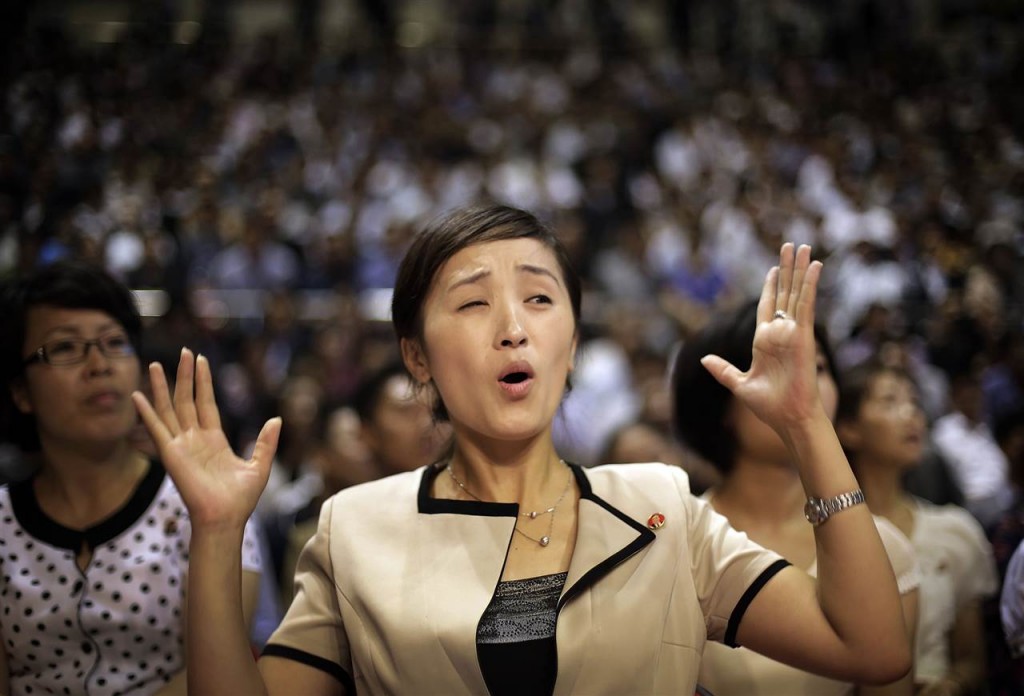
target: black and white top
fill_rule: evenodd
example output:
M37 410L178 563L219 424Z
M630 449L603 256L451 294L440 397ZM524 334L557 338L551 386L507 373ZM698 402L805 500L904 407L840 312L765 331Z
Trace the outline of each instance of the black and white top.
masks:
M52 520L39 507L30 481L0 487L0 635L7 658L11 691L15 694L85 694L89 696L140 695L153 694L184 667L183 600L186 586L190 526L183 500L160 464L154 461L128 502L104 521L83 531L69 529ZM253 523L248 524L244 536L242 565L245 570L260 572L262 561ZM84 573L75 562L83 542L94 552Z
M557 675L557 648L556 643L557 605L568 574L563 572L550 575L500 582L491 603L481 618L477 633L478 654L481 670L491 696L511 696L519 694L552 694Z

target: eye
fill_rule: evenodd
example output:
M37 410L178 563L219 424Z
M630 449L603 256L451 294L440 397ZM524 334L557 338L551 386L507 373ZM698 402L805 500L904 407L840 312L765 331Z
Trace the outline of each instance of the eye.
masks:
M78 351L78 346L80 342L69 340L58 340L50 343L46 345L46 353L53 357L65 357L75 355Z
M535 304L552 304L552 301L550 297L546 295L540 294L529 298L528 302Z
M109 352L113 352L121 354L126 354L131 352L133 348L131 343L127 336L123 334L116 334L101 338L104 348Z
M465 303L459 306L457 310L461 311L475 307L480 306L484 306L487 304L481 300L474 300Z

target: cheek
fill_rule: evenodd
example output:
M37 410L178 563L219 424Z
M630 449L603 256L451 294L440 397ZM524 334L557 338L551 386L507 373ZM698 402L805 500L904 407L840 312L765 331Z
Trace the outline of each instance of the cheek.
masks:
M865 443L870 446L872 444L889 444L890 439L895 435L896 429L892 426L896 416L892 413L881 411L865 419Z
M759 452L770 446L781 442L773 430L748 409L740 404L734 402L732 420L734 436L741 444L742 449L749 451Z
M23 413L46 416L50 412L61 410L61 405L67 402L68 385L61 384L59 380L52 379L53 375L49 375L47 379L27 380L24 386L20 391L20 396L15 398L15 403Z
M822 404L829 419L834 421L838 404L838 389L836 384L830 376L826 375L821 375L818 380L818 386L819 394Z

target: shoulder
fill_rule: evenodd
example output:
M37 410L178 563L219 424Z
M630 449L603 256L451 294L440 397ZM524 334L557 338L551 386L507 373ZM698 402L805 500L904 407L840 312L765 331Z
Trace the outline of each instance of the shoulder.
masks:
M959 412L950 412L936 419L933 425L933 436L941 437L956 436L964 433L967 429L966 419Z
M920 555L931 554L938 554L945 558L959 559L979 573L993 565L991 546L980 523L967 510L955 505L937 505L924 501L918 501L913 538L914 547Z
M680 468L662 463L635 463L633 464L608 464L585 469L586 477L599 495L605 492L659 492L665 489L690 494L690 488L687 473Z
M592 496L624 511L649 511L638 518L645 520L650 511L660 511L667 514L668 510L686 509L688 518L694 514L693 506L700 504L691 492L687 473L678 467L660 463L638 463L634 464L623 464L603 465L583 470L585 480ZM582 492L583 498L589 497L587 490Z
M982 526L967 510L960 506L952 504L938 505L922 499L917 499L916 519L915 526L926 526L929 532L934 532L942 534L955 534L984 539L985 535Z
M0 528L8 527L16 523L16 519L14 514L14 507L9 484L4 484L0 486Z

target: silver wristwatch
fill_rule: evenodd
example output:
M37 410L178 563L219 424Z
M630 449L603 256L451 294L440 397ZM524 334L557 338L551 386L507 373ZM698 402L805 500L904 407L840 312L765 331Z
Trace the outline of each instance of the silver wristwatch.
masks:
M834 514L840 511L865 502L865 497L861 488L851 492L844 493L831 498L824 499L815 497L808 497L804 507L804 516L812 525L816 527L824 523Z

